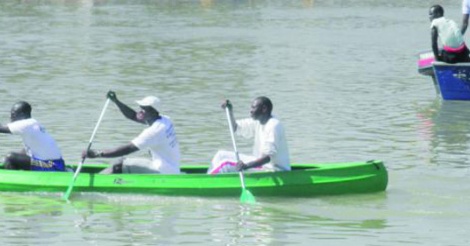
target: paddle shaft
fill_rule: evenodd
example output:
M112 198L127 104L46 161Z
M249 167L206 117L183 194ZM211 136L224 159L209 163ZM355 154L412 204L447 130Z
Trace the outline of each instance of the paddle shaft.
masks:
M109 104L110 100L109 97L106 101L104 106L99 117L97 124L96 124L89 141L86 151L86 153L90 150L95 136L101 122L104 116L106 110ZM79 173L84 162L86 158L86 154L82 159L76 171L74 176L74 180L75 180Z
M105 103L102 110L98 120L97 124L96 124L91 136L86 150L86 154L91 149L92 143L96 134L96 133L103 118L110 101L109 97ZM86 155L84 155L75 172L72 180L65 194L64 195L64 200L68 200L69 197L73 188L73 186L82 168L84 162L86 158Z
M235 138L234 134L234 130L232 122L232 118L228 106L226 106L225 109L229 126L233 146L236 157L237 163L240 161L239 153L238 152ZM245 186L244 178L243 173L242 171L239 171L239 173L241 184L243 189L246 189Z

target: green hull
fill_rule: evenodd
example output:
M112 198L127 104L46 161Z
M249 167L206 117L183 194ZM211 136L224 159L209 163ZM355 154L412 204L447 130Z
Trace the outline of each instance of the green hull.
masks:
M310 197L322 195L331 195L376 192L384 191L387 187L388 177L384 164L380 161L315 164L292 164L293 170L289 172L249 173L244 173L246 188L256 197L274 196L281 197ZM98 174L99 171L108 165L85 164L74 184L73 192L97 192L143 194L153 194L175 196L241 196L241 186L238 173L214 175L206 175L207 166L183 166L182 170L186 174L176 175L130 174L108 175ZM5 170L0 168L0 191L27 192L65 192L73 176L73 172L40 172Z

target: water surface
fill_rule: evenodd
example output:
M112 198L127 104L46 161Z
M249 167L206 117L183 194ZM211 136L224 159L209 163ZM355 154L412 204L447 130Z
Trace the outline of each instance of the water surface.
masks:
M0 243L7 245L192 245L345 245L468 245L469 193L469 150L470 109L467 102L442 102L436 94L431 79L417 73L416 62L418 52L431 49L427 8L436 2L429 1L340 0L236 1L222 0L78 1L7 1L0 3L0 122L8 123L10 106L18 100L27 100L33 105L33 117L42 122L59 143L67 162L79 162L81 150L85 149L109 90L114 90L121 100L136 108L134 101L148 95L157 95L163 100L164 112L174 120L185 164L207 164L218 149L232 149L225 115L218 105L227 97L233 102L236 117L248 117L250 102L255 96L266 95L274 101L274 112L286 126L292 162L320 162L384 160L391 179L385 193L304 199L261 199L256 206L241 205L237 199L173 198L156 196L89 194L75 194L72 203L61 202L60 194L0 193ZM93 144L97 148L111 148L128 142L141 131L142 127L124 119L115 106L110 105ZM0 139L0 154L19 149L22 145L17 136L2 135ZM441 1L447 16L460 22L460 2ZM240 151L249 153L251 142L239 139Z

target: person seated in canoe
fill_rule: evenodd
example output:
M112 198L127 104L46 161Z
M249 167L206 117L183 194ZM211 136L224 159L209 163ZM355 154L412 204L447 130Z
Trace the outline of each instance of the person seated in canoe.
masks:
M173 123L169 117L164 115L160 115L161 105L159 98L152 96L148 96L135 102L140 106L140 111L136 112L118 99L115 92L109 91L106 96L117 105L123 115L127 118L135 122L148 125L142 132L129 143L113 149L99 151L91 149L87 152L82 153L82 157L96 158L100 157L105 158L121 157L135 152L140 150L149 149L152 159L140 158L122 158L112 166L102 171L103 174L116 173L149 173L176 174L180 174L180 150Z
M215 174L242 171L291 171L288 147L286 138L284 128L280 121L272 115L273 104L269 98L262 96L256 98L252 101L250 113L251 117L235 121L233 114L233 105L227 100L221 105L224 110L228 109L230 115L229 119L235 133L246 138L254 138L254 142L252 155L245 155L241 154L238 162L234 152L221 150L216 153L211 162L211 166L208 170L208 174Z
M447 63L470 62L469 53L470 53L464 41L461 29L457 25L455 21L448 19L444 18L444 10L442 6L438 5L433 5L429 10L429 16L431 23L431 35L432 49L435 57L437 61L442 61ZM442 44L442 50L439 50L438 45L438 38Z
M39 122L31 117L32 107L28 102L23 101L19 101L12 106L10 114L10 118L11 122L6 125L0 125L0 133L20 135L23 141L24 149L19 152L12 152L7 155L4 160L4 165L5 169L27 170L38 171L65 171L65 163L62 157L61 151L56 142L52 137Z

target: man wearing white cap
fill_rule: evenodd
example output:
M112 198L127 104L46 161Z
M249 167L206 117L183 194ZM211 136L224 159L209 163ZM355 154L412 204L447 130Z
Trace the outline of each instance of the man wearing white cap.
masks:
M100 157L105 158L121 157L135 152L139 150L149 149L152 157L151 160L143 158L126 158L121 160L113 166L102 171L102 173L149 173L176 174L180 174L180 153L179 146L173 124L169 117L160 114L161 106L159 98L152 96L148 96L135 102L142 108L138 113L117 99L115 92L109 90L107 97L116 104L125 117L136 122L149 125L145 130L128 144L112 149L103 151L89 150L86 156L90 158L96 158Z

